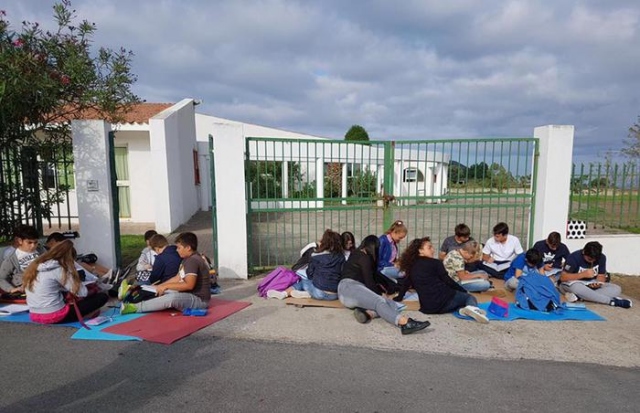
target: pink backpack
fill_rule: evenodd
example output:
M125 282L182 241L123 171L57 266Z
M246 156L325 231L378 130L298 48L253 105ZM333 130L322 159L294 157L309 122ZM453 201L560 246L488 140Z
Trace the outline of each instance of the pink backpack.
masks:
M265 297L268 290L284 291L285 290L295 283L299 281L299 277L293 270L280 266L279 266L266 276L259 284L257 288L260 297Z

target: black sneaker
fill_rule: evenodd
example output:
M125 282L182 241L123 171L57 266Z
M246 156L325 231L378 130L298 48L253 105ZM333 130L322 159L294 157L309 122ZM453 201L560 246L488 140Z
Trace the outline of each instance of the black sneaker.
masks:
M610 305L613 306L625 308L631 308L633 304L631 300L625 299L619 297L615 297L610 301Z
M371 317L365 309L359 307L355 307L353 313L355 318L359 323L364 324L365 324L371 321Z
M422 330L426 328L430 325L430 321L419 321L409 318L406 324L400 326L401 331L402 335L412 334L413 333Z

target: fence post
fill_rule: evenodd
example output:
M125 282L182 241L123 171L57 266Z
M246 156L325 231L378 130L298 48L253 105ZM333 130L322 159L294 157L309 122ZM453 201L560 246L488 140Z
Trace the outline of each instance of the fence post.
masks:
M557 231L564 237L566 233L566 226L569 210L571 176L572 172L572 155L574 135L574 125L547 125L534 128L534 137L539 139L539 155L536 182L537 193L535 195L535 211L533 233L533 241L545 239L550 232Z

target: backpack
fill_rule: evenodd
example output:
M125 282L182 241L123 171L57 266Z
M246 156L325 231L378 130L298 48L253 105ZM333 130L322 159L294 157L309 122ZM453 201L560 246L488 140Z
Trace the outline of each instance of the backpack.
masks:
M522 275L518 281L518 286L515 295L516 305L521 308L527 310L534 310L548 312L553 311L561 306L560 295L553 282L547 277L536 272L530 272Z
M267 291L270 290L284 291L285 290L295 283L299 281L299 277L293 270L280 266L278 266L261 281L257 287L258 293L260 297L266 297Z

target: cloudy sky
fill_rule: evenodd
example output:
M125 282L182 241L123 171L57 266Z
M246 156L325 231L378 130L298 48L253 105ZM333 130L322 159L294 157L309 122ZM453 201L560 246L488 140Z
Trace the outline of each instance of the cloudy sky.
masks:
M498 0L311 1L277 0L250 1L182 0L74 0L79 17L97 23L96 44L114 48L122 46L135 52L134 71L139 77L134 91L148 102L176 102L187 96L204 100L198 111L235 120L340 139L352 124L364 125L372 139L429 139L471 137L530 137L535 126L550 124L571 124L576 126L575 160L594 160L622 147L628 130L640 113L640 2L633 0L502 1ZM5 9L11 22L29 21L51 22L50 0L0 0L0 9Z

